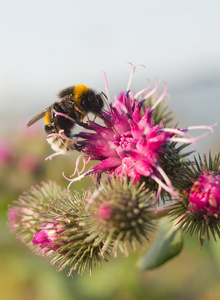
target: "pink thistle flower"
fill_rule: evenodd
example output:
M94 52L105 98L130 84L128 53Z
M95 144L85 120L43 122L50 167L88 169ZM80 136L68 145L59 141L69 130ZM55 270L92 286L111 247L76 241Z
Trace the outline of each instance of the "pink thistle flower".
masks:
M85 154L89 156L91 160L100 160L101 162L90 169L97 174L104 172L118 176L125 174L134 180L134 184L138 182L142 176L156 178L160 183L161 174L158 162L158 155L163 152L162 146L170 140L174 134L169 132L164 132L162 126L156 125L152 119L152 112L151 108L147 108L142 116L140 102L131 97L129 93L123 93L116 100L115 105L110 104L110 112L105 112L105 118L109 121L105 121L106 126L102 126L94 122L90 122L91 127L96 133L81 132L79 136L85 140L79 141ZM163 184L164 188L171 193L173 193L173 188L168 178L165 174L164 178L167 185Z
M189 208L192 212L203 214L205 218L206 216L207 215L212 215L217 218L219 218L220 210L220 175L218 174L216 175L210 172L204 170L204 174L199 176L198 179L193 185L190 191L189 196Z
M158 96L159 80L156 81L156 86L152 89L148 87L135 94L129 91L131 80L130 78L127 91L114 98L114 102L109 104L109 111L103 111L103 116L104 126L90 120L90 128L93 132L84 131L79 133L77 144L89 159L102 161L91 168L88 172L80 175L76 178L72 179L65 178L70 181L69 187L74 182L89 174L94 173L99 176L104 172L110 175L117 176L126 175L134 181L135 185L139 180L153 179L158 185L158 198L162 188L173 197L177 195L168 176L164 171L160 161L163 156L164 166L166 163L164 147L168 147L173 142L181 142L185 144L195 143L198 138L192 138L187 134L188 128L180 129L176 128L165 128L165 119L160 120L160 124L155 122L156 117L158 116L157 107L168 96L166 85L162 94ZM151 101L154 99L153 103L150 108L144 104L146 100ZM212 131L212 125L204 127ZM131 77L132 78L135 68L133 66ZM141 97L140 101L137 99Z
M220 238L220 176L219 172L220 162L220 154L216 154L214 158L209 153L209 157L208 160L205 154L203 160L199 154L199 161L195 157L195 162L191 162L187 171L188 176L185 180L185 187L176 204L170 205L170 213L174 218L178 220L177 224L189 235L198 235L202 246L206 236L209 242L211 235L216 240Z

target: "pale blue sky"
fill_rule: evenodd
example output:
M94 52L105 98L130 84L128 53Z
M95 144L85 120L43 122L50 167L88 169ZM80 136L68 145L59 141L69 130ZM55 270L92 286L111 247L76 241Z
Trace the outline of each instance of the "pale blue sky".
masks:
M86 0L71 1L41 0L37 1L23 0L18 1L0 0L0 32L1 36L0 59L0 102L3 107L0 113L1 122L6 122L9 115L13 114L14 120L24 117L28 118L56 100L56 95L59 90L73 84L82 83L89 85L99 91L104 89L103 69L107 72L110 88L113 94L126 87L130 71L130 67L123 62L130 61L136 64L144 64L146 69L138 69L133 85L136 89L145 87L146 78L162 78L170 86L180 85L193 80L197 81L205 76L220 78L220 1L189 0L181 1L167 0L143 1L116 1ZM16 104L16 111L10 112Z

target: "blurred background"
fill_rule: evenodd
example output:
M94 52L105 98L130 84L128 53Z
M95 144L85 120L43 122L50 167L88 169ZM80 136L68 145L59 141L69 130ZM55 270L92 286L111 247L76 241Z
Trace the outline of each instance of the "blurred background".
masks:
M0 58L0 201L0 251L1 257L0 280L0 299L5 300L46 299L61 300L88 300L92 299L109 300L159 299L180 300L218 300L220 292L220 263L219 246L212 242L200 251L198 241L194 239L186 239L183 252L171 262L154 271L141 273L135 266L137 260L144 251L143 247L128 258L119 257L103 265L103 270L96 270L91 278L86 273L81 277L75 274L70 278L66 278L66 272L57 273L54 266L50 266L49 262L33 254L18 241L7 226L7 205L17 198L24 191L34 184L51 179L55 180L65 187L67 183L62 176L63 170L68 177L74 169L75 156L63 157L56 157L51 161L45 162L44 158L52 152L45 139L42 120L27 130L26 125L29 119L57 100L57 93L62 89L71 85L83 83L99 91L105 91L105 87L103 71L106 71L111 97L126 88L131 69L126 61L147 66L137 68L131 88L137 91L147 86L147 77L154 83L154 78L164 79L171 97L168 101L180 127L208 124L220 123L220 41L219 37L220 19L220 4L219 0L151 1L113 1L105 2L100 0L82 1L46 1L1 1L0 3L0 33L1 37ZM213 133L197 143L196 149L201 153L207 153L210 149L213 154L219 150L220 130L218 125ZM89 187L90 181L86 180L73 187L78 190Z

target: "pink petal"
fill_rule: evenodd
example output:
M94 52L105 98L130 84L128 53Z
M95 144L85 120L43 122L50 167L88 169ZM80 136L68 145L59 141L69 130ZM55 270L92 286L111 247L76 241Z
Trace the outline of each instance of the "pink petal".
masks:
M150 176L152 173L152 167L147 163L143 161L138 161L137 163L136 161L135 167L136 171L140 174L147 177L151 177Z
M104 139L108 141L113 141L114 139L114 135L112 129L105 127L95 123L95 122L90 121L91 127Z
M98 171L104 171L114 168L118 167L121 163L121 159L118 157L110 157L104 160L100 163L93 167L91 168Z

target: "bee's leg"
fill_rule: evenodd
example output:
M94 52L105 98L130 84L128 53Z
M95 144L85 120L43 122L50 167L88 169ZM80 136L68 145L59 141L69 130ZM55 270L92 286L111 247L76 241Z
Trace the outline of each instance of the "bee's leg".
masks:
M74 104L75 110L76 110L81 113L82 117L81 115L80 121L82 122L85 115L88 121L88 125L90 126L90 120L87 113L82 107L80 107L82 106L77 103Z
M77 121L66 114L59 112L57 112L54 108L53 111L56 117L57 115L60 116L61 116L70 120L74 123Z
M52 136L57 136L64 140L67 140L71 142L74 142L72 138L65 135L64 131L62 128L58 133L54 132L56 133L51 133L47 135L47 138L50 138Z
M88 125L90 126L90 120L87 113L85 115L88 121ZM82 117L82 119L83 119L83 118Z

